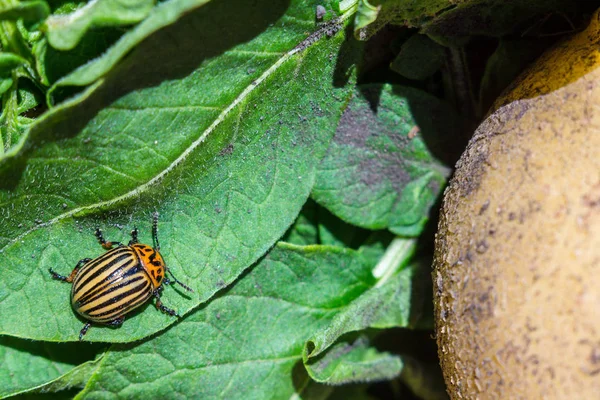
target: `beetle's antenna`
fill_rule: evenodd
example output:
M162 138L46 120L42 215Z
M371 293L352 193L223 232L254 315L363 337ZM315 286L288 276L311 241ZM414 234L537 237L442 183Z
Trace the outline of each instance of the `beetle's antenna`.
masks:
M160 245L159 243L157 234L158 228L157 229L158 217L159 216L158 212L154 212L153 215L153 223L152 230L153 242L154 248L158 251L160 251Z
M188 291L193 293L194 292L191 288L184 284L175 277L169 268L167 268L167 270L171 276L174 282L178 283L181 286Z

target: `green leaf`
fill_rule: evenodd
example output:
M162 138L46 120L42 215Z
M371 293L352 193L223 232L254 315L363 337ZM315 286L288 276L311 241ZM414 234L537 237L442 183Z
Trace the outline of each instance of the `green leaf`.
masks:
M418 237L429 217L430 209L440 194L450 170L435 158L434 151L439 152L439 142L453 140L460 126L460 122L452 109L433 96L412 88L387 85L362 86L355 94L344 114L326 156L320 164L312 196L317 202L348 223L371 229L389 228L395 234Z
M364 259L369 261L371 265L376 265L383 256L394 238L393 234L386 230L373 232L369 236L358 249Z
M18 139L22 134L26 127L20 123L18 112L18 91L16 86L17 80L17 75L14 71L12 74L12 78L6 80L2 84L4 91L2 95L2 112L0 116L0 154L9 149ZM11 85L9 87L6 81L10 81Z
M207 3L210 0L172 0L161 3L155 7L151 7L153 2L146 0L136 0L124 7L132 5L134 13L144 14L143 21L123 35L120 29L110 29L102 23L103 29L96 29L77 33L77 42L67 47L73 49L67 52L56 50L53 46L48 46L47 39L37 43L34 49L37 55L38 67L46 85L54 85L48 92L48 103L55 103L54 96L64 97L61 88L72 86L84 86L92 83L103 76L144 39L161 29L175 22L185 14ZM101 4L100 8L85 7L87 20L93 15L103 17L97 21L101 23L104 16L111 13L111 9ZM63 32L60 25L56 25L57 34L71 36L70 30ZM70 14L62 14L56 17L58 21L68 18ZM80 10L74 11L68 10L75 15L80 15ZM120 39L111 49L107 48ZM107 6L115 0L107 0ZM67 95L72 95L71 91L66 90ZM76 23L75 29L79 27L80 22ZM66 73L73 73L65 77ZM56 45L60 43L51 42ZM61 78L65 79L57 82Z
M0 20L7 20L16 21L21 19L30 23L39 22L45 19L50 13L49 5L44 1L24 1L18 3L7 5L5 4L0 7Z
M14 58L17 56L24 60L27 60L27 64L32 63L33 58L30 47L22 35L16 22L10 20L0 21L0 42L2 46L2 51L4 52L13 54L13 56L7 56L14 59L11 60L7 60L9 65L12 64L18 64L23 65L22 61ZM29 67L24 73L28 73L32 77L32 72Z
M0 80L0 95L2 95L2 113L0 116L0 155L11 148L16 143L17 143L31 121L28 117L20 115L39 104L39 91L33 82L23 74L24 69L19 67L26 65L27 61L22 58L11 53L0 53L0 76L6 77Z
M351 89L345 82L333 78L336 73L352 75L348 69L356 56L352 45L339 49L345 39L343 30L329 38L314 24L313 10L302 1L291 4L289 10L241 1L237 21L228 13L232 5L215 2L189 15L179 25L163 30L127 58L127 63L85 95L44 115L33 124L30 133L39 145L18 157L0 177L0 213L6 222L0 228L0 250L5 274L0 282L0 333L50 341L76 340L82 324L69 305L69 285L51 279L47 271L50 266L59 273L69 273L79 259L103 254L92 234L95 227L102 226L108 239L127 242L127 232L138 225L142 242L149 242L150 215L156 210L161 214L159 225L163 256L174 273L196 291L188 298L167 287L163 302L183 315L235 280L240 273L266 252L293 222L312 189L317 164L325 153ZM93 327L85 338L94 341L125 342L140 339L171 325L177 320L154 310L140 310L117 329ZM227 22L248 28L225 38L220 30ZM111 97L128 89L132 91L112 103ZM203 43L221 43L215 47L196 45L200 37ZM305 41L308 27L315 29L315 35ZM176 66L162 61L176 58ZM156 83L149 87L141 86L149 80ZM19 308L18 316L9 311Z
M27 61L21 57L15 54L6 52L0 52L0 77L10 77L13 70L18 67L27 64Z
M83 389L97 369L102 358L100 357L97 359L83 363L74 368L65 374L42 386L28 392L29 393L54 393L66 391L75 388Z
M422 33L426 34L439 43L452 47L462 45L473 36L480 35L499 37L518 32L524 28L530 28L534 25L530 22L538 19L543 19L553 13L563 16L570 14L580 6L578 2L574 2L570 0L514 0L509 2L502 0L471 0L459 4L454 8L438 16L424 25Z
M312 379L319 382L337 385L355 382L366 382L392 379L401 373L403 365L400 357L385 353L378 352L375 348L369 346L369 340L363 335L352 343L344 342L337 343L320 357L316 357L305 365Z
M318 232L319 244L346 247L356 249L367 240L371 232L353 225L351 225L338 218L325 208L319 206L318 221Z
M317 214L319 207L315 202L309 199L304 205L296 220L283 237L281 241L301 246L316 244L320 244L318 229Z
M99 0L93 1L73 12L69 14L54 15L46 20L46 33L48 41L54 48L61 50L69 50L74 48L88 30L96 27L129 25L141 21L148 16L154 6L154 0Z
M21 114L23 114L37 107L41 109L37 111L36 115L40 114L43 107L44 97L35 84L31 80L24 78L20 78L18 84L18 110L19 118L27 118ZM23 125L28 125L31 121Z
M281 240L290 243L298 245L303 245L318 244L336 246L357 249L371 239L373 232L348 224L333 215L326 209L316 204L313 200L309 199L302 209L297 219ZM381 256L382 252L377 257Z
M50 96L58 87L73 86L87 86L103 76L111 69L127 54L135 47L152 34L172 24L187 13L206 4L210 0L169 0L154 7L145 19L134 28L122 36L115 45L95 60L80 67L67 76L58 81L49 91ZM197 30L196 35L214 36L213 32ZM216 44L204 41L205 45L210 48ZM222 27L216 27L218 33L222 30ZM247 27L238 31L251 30ZM171 42L164 45L173 45Z
M434 16L447 8L453 7L455 2L448 0L369 0L359 0L358 9L355 22L355 36L361 40L366 40L371 37L387 24L412 27L418 27L428 21Z
M348 384L335 386L333 385L320 383L315 381L310 378L305 368L300 364L296 364L296 368L292 372L295 390L296 392L290 397L291 399L314 400L374 400L377 398L367 395L368 384Z
M123 32L117 29L104 28L91 31L85 34L78 44L72 49L68 51L62 51L49 46L46 38L36 41L32 49L36 59L36 68L40 76L41 81L45 86L49 86L53 84L58 80L82 65L92 61L102 54L122 36Z
M415 34L408 39L403 45L399 53L389 66L392 70L409 79L422 80L429 77L439 70L443 64L445 53L445 49L425 35Z
M485 70L481 81L480 90L480 115L485 115L489 108L502 92L505 89L513 82L525 67L539 56L549 45L548 40L538 39L517 39L513 40L503 39L499 41L498 46L494 52L487 61Z
M405 251L392 248L390 252L399 256L395 258L390 256L394 262L388 264L388 274L379 272L377 267L373 270L379 279L373 287L363 293L360 298L350 304L334 316L330 324L324 329L317 331L307 342L303 354L303 358L306 364L313 357L317 356L327 349L341 336L349 332L359 331L368 328L412 327L417 324L422 314L425 303L425 288L427 265L416 263L397 272L399 268L405 266L413 251ZM402 240L411 243L415 242L411 240ZM383 262L387 263L384 255Z
M366 0L358 0L358 6L355 18L355 23L354 27L355 31L363 28L372 23L376 20L380 8L372 5Z
M167 397L175 390L181 397L196 398L258 399L271 398L288 398L306 386L306 381L299 382L292 380L297 364L301 359L304 345L314 332L325 329L341 314L348 314L366 293L371 293L377 282L371 272L372 266L364 262L356 251L324 246L301 247L280 243L231 288L162 334L137 345L115 345L107 353L80 398L148 396ZM380 299L380 308L355 314L354 318L363 319L392 303L397 304L395 299L388 297ZM395 288L402 299L406 297L405 290L411 293L410 285ZM407 277L403 270L398 274Z
M96 361L89 361L99 349L98 346L48 343L42 342L34 342L5 336L0 338L0 386L0 398L2 398L35 389L37 390L54 391L73 386L83 387L91 375L92 369L87 368L87 379L82 375L84 370L83 366L93 365Z
M3 79L0 79L0 95L4 94L7 91L12 87L13 81L11 78L7 78Z

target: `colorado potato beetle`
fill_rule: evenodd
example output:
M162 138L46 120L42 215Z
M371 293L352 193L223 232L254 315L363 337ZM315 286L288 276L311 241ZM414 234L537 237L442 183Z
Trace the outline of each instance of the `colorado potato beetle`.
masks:
M160 298L164 285L176 283L192 293L192 289L175 278L161 256L157 232L158 215L156 212L153 217L152 233L153 247L139 243L137 227L131 233L131 239L127 246L117 242L105 241L101 229L96 229L95 234L98 241L107 252L95 259L85 258L79 261L69 276L63 276L49 269L51 276L55 279L72 283L71 298L71 305L76 312L88 321L80 331L79 340L83 338L93 322L118 327L123 323L125 315L147 302L153 296L156 300L155 306L166 314L179 317L176 311L163 305ZM169 272L171 279L164 275Z

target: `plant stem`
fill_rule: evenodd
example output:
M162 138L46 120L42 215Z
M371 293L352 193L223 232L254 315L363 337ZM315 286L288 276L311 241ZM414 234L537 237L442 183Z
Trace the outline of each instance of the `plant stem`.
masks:
M405 238L395 237L380 260L373 270L373 276L379 280L375 286L378 287L382 285L396 272L406 265L416 248L417 240L413 238Z

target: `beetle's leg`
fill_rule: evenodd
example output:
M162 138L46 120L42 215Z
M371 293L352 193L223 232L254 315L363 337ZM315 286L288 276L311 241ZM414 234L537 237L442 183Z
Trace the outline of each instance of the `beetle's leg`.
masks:
M53 271L52 268L49 268L49 271L53 278L59 280L67 282L72 282L80 268L88 262L91 261L91 258L84 258L78 262L68 277L66 276L61 275Z
M167 307L161 302L160 298L160 294L158 290L154 290L154 295L156 299L156 307L164 313L174 316L180 317L180 315L174 310Z
M123 245L119 242L114 242L106 241L103 236L102 231L98 228L96 228L95 235L98 241L104 249L109 250L111 249L115 246L121 246Z
M138 238L138 231L137 227L133 227L135 228L131 231L131 239L128 244L130 246L134 244L139 243Z
M90 321L89 323L88 321L81 330L79 336L79 338L80 342L83 338L83 337L87 332L91 325Z
M156 307L162 311L163 312L172 316L180 317L180 315L174 310L167 307L163 304L162 304L161 300L157 298L156 301Z
M107 325L114 327L117 327L121 326L124 320L124 318L125 317L121 316L107 323Z

